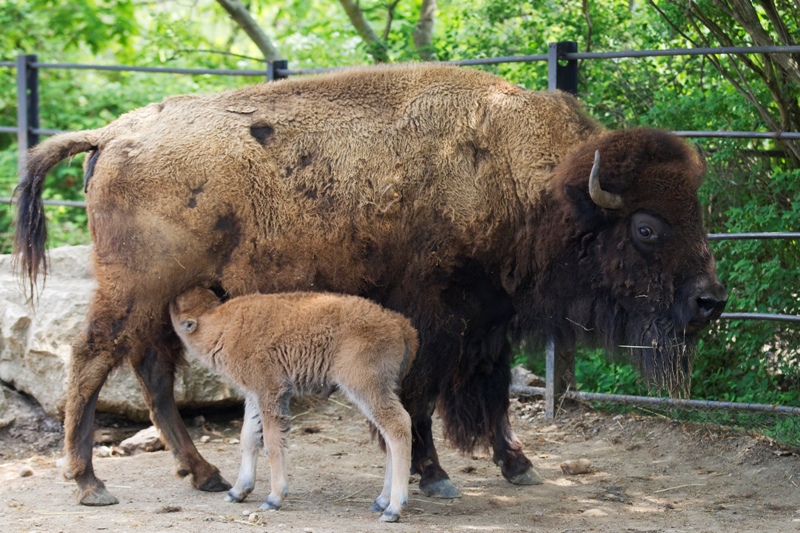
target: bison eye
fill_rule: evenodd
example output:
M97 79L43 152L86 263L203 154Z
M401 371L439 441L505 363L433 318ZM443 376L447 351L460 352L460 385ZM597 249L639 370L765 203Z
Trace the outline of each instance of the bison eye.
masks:
M643 251L650 251L655 244L659 244L671 234L671 226L659 216L644 212L637 212L632 215L630 222L630 231L633 242Z
M644 225L640 225L637 229L640 238L645 241L654 241L657 239L657 235L654 230L650 226Z

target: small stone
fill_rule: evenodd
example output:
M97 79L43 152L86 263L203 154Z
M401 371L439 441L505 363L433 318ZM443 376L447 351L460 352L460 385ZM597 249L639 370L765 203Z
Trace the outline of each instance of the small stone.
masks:
M230 444L239 444L239 439L234 438L230 438L228 442Z
M258 514L254 512L248 515L248 520L251 522L257 522L258 520Z
M592 467L591 462L587 459L580 459L576 460L569 460L559 464L563 472L568 475L578 475L590 473L592 472Z
M303 529L304 533L314 533L314 532L313 528L308 527Z
M200 442L204 444L208 443L210 440L210 436L206 435L205 435L200 438Z
M0 429L2 429L6 427L11 425L16 419L16 417L14 416L7 416L9 417L4 417L0 418ZM1 391L0 394L2 394Z
M67 461L66 457L61 457L56 460L55 464L57 468L61 468L65 466Z
M165 446L160 437L160 433L154 425L148 428L140 431L132 437L126 439L120 443L120 448L128 454L134 454L142 451L147 452L152 452L165 449Z
M21 468L19 475L19 477L29 477L34 475L34 471L31 467L26 465Z
M107 446L99 446L95 449L95 453L98 457L105 458L111 456L111 450L112 449Z
M192 419L192 424L194 427L201 428L205 425L206 420L204 416L200 415L198 415Z
M598 517L607 516L607 513L599 509L593 508L595 509L589 509L581 513L585 516L594 517Z

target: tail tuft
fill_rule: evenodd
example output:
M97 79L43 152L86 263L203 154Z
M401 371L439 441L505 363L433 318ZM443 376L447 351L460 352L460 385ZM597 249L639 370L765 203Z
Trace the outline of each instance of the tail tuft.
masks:
M27 156L25 167L22 172L20 182L14 192L17 205L16 225L13 250L14 258L13 263L15 271L19 273L27 292L33 297L40 272L45 279L49 264L46 253L47 230L42 195L46 174L59 162L76 154L96 148L98 130L89 130L57 135L30 150Z

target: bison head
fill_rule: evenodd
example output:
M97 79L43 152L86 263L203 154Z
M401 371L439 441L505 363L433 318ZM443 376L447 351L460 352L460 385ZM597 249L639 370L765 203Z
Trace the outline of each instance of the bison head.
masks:
M697 333L712 320L719 317L727 301L727 293L717 277L702 221L697 192L704 175L705 163L701 155L686 142L666 132L642 128L603 134L580 145L556 167L553 211L561 227L552 233L561 241L555 246L561 251L556 262L551 263L547 282L559 293L561 304L549 309L547 320L556 330L577 332L600 340L610 349L627 351L649 383L665 386L674 393L688 390L691 357Z

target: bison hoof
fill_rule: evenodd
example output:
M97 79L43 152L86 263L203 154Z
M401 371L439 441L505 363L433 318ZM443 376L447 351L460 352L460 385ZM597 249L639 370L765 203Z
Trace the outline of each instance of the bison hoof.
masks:
M420 482L420 489L426 496L431 497L447 499L460 498L461 494L453 483L448 479L447 478L427 483Z
M532 467L527 470L508 479L508 481L514 484L519 485L539 485L543 483L542 479L536 471Z
M401 516L397 513L384 512L380 517L379 520L382 522L398 522L400 517Z
M220 492L227 491L232 488L231 484L226 481L220 474L218 471L198 486L195 487L200 490L210 492Z
M79 497L79 504L87 506L101 506L114 505L119 503L119 500L103 487L93 487L95 488L88 489L82 492Z

